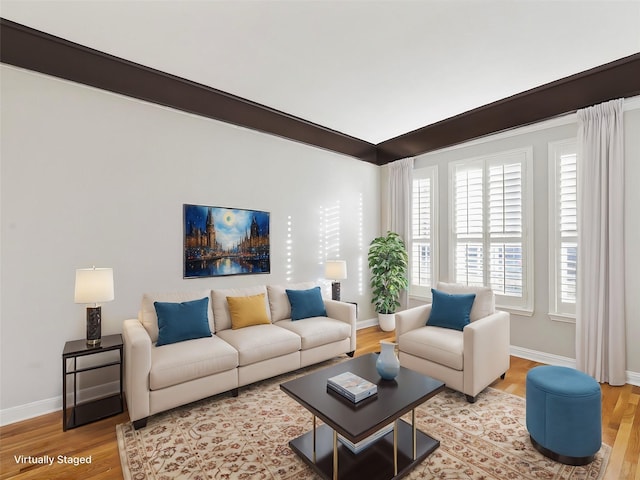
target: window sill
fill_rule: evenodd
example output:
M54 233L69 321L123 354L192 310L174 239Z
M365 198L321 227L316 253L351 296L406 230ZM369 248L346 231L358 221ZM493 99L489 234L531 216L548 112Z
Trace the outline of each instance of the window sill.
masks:
M551 320L566 323L575 324L576 322L575 315L562 314L556 313L551 313L551 312L547 314Z
M496 310L505 311L511 314L517 315L521 316L532 317L534 313L533 309L522 307L507 306L501 305L496 304Z

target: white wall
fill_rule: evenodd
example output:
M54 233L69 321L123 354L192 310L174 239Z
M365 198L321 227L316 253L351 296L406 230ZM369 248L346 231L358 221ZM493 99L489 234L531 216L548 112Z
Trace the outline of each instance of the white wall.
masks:
M114 267L115 301L103 305L103 335L120 332L123 319L136 316L142 292L209 288L285 282L287 278L287 221L292 220L291 281L317 280L323 276L321 261L324 237L320 213L339 206L339 257L348 261L349 279L342 281L342 299L359 302L361 320L375 316L370 305L366 252L369 241L379 234L379 168L356 159L20 69L2 65L1 226L1 381L0 404L3 424L61 407L61 354L65 341L84 338L85 309L73 302L75 269L92 265ZM271 212L271 274L183 280L182 275L182 207L184 203L255 209Z
M553 363L569 362L575 358L575 324L551 320L548 315L549 308L548 267L549 238L548 225L548 143L577 136L576 115L566 117L523 128L417 157L415 161L415 168L438 164L439 193L438 206L440 258L440 281L453 281L448 268L448 253L449 216L447 208L448 196L448 166L450 162L533 145L534 165L534 247L535 303L533 316L511 315L511 345L514 353ZM626 203L625 221L627 273L626 308L627 342L627 370L634 383L640 382L640 350L637 345L640 337L640 254L637 247L640 240L640 216L636 210L640 202L640 136L640 96L626 103L625 111ZM411 299L410 306L422 303L416 299Z

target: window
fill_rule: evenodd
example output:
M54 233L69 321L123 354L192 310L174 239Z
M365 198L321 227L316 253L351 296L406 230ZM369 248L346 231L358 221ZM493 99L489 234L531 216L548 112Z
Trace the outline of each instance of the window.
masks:
M549 295L550 303L549 312L552 319L564 321L575 321L575 313L577 274L577 146L576 139L570 139L549 144L549 189L550 195L549 234L549 242L550 288Z
M532 151L531 147L453 163L450 166L452 231L450 252L451 271L455 282L470 285L489 285L496 295L497 305L521 314L531 314L533 307L533 278L532 243L527 236L532 230L533 212L531 167Z
M413 175L411 256L410 261L411 269L410 276L410 295L419 297L431 298L430 288L437 282L437 270L436 227L437 223L435 203L437 180L437 167L433 166L414 170Z

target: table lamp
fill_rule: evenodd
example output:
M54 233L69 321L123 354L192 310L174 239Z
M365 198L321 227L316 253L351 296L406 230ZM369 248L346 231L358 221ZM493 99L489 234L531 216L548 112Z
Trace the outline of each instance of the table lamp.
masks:
M93 304L93 306L87 306L86 323L86 340L88 346L96 347L100 345L101 339L101 306L97 303L112 301L114 297L113 268L93 268L79 269L76 270L75 290L75 303L86 304Z
M325 264L325 278L332 280L332 299L340 301L340 282L337 280L347 279L347 268L346 261L342 260L334 260L332 261L327 261Z

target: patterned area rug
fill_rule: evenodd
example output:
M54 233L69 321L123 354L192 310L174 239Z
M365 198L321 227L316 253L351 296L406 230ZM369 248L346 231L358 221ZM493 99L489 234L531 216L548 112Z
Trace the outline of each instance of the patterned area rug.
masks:
M280 390L278 384L314 370L310 368L241 388L239 397L234 398L227 394L200 401L151 417L146 428L135 431L130 423L117 425L118 444L125 480L159 479L315 479L314 472L288 447L288 441L312 429L312 415ZM594 462L584 467L571 467L547 459L532 447L525 425L525 399L488 387L474 404L467 403L463 395L448 389L429 400L415 411L418 428L441 441L441 446L406 477L410 479L465 479L480 480L527 479L570 480L603 478L611 448L604 443Z

